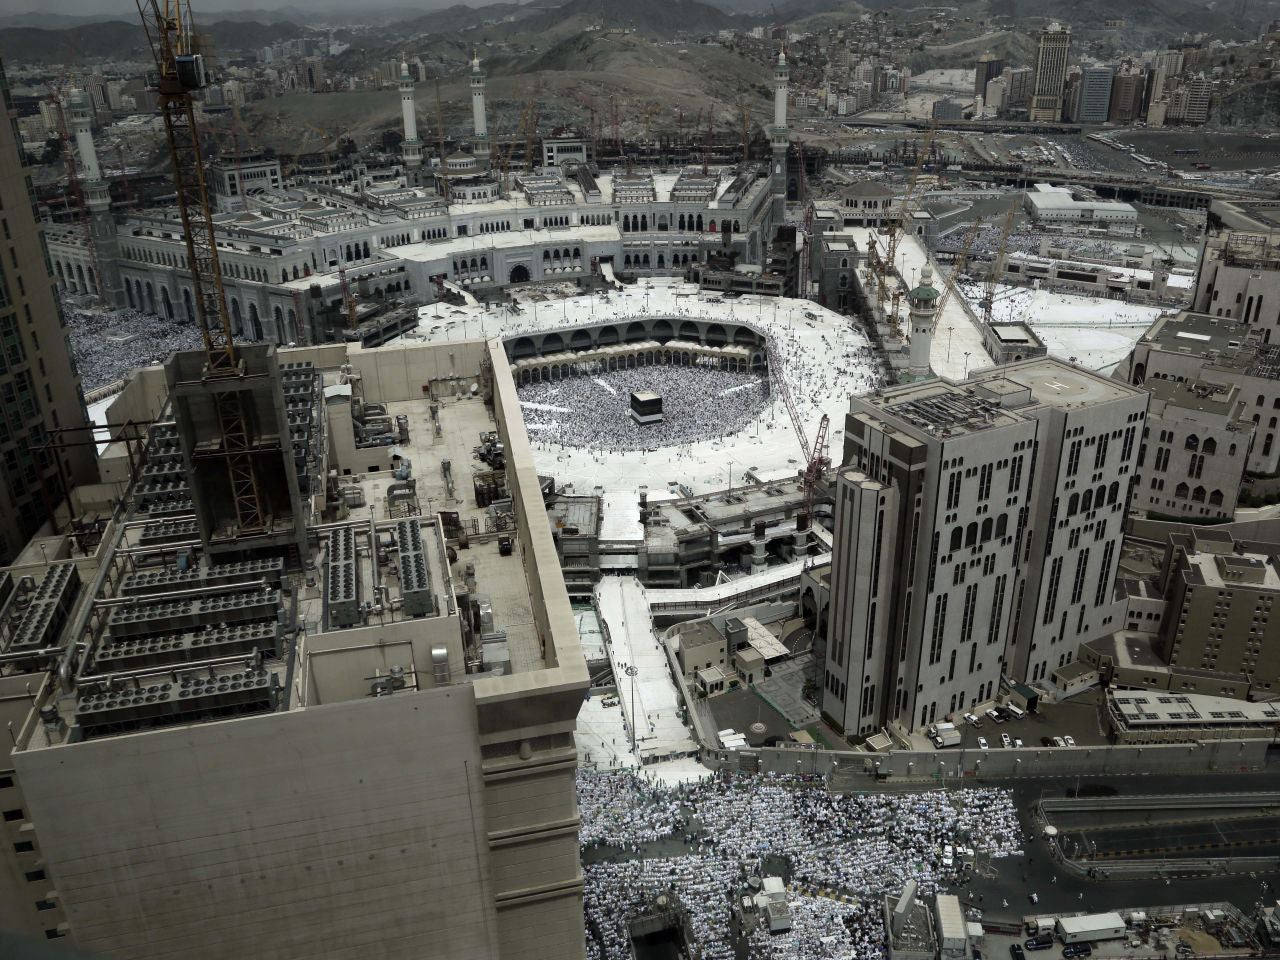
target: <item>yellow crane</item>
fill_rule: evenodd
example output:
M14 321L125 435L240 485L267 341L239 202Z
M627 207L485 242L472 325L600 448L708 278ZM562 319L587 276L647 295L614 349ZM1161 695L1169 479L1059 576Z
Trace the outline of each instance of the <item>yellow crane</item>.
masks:
M959 279L964 270L973 246L982 229L984 218L979 216L972 224L964 236L959 250L945 281L945 289L938 301L936 315L940 318L943 311L952 296L958 293Z
M451 201L451 194L445 145L443 111L438 77L435 82L435 90L439 162L443 198L446 204Z
M1008 243L1018 206L1016 199L1009 204L1003 222L999 240L984 287L983 295L980 302L984 323L989 326L992 320L995 289L1002 274L1007 254Z
M903 232L909 228L911 218L918 204L917 189L919 176L930 151L937 130L936 121L931 124L926 132L915 163L911 171L902 203L900 204L897 217L891 222L887 247L886 266L891 267L896 256L897 247Z
M208 84L203 54L194 33L190 12L179 0L136 0L157 69L149 84L156 94L164 124L190 270L194 305L206 354L205 381L236 380L244 373L235 344L221 274L194 105L194 93ZM267 525L250 438L243 391L232 389L212 391L220 432L220 454L226 462L239 530L246 533L261 533Z

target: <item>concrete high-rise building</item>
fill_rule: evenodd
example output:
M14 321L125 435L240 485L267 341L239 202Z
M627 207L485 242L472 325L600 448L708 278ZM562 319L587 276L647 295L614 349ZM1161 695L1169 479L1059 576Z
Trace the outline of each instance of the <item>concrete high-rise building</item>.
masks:
M984 96L984 101L987 113L997 115L1003 112L1008 104L1008 81L1002 77L998 77L988 82Z
M1001 76L1006 66L1005 60L989 52L981 55L977 60L975 72L974 98L985 98L987 84L992 80Z
M1216 675L1215 679L1241 681L1258 692L1258 698L1270 699L1280 687L1280 608L1280 571L1276 543L1238 542L1226 531L1196 530L1173 536L1171 562L1167 577L1168 608L1162 622L1160 652L1173 671L1204 672Z
M1052 22L1039 36L1029 116L1030 121L1055 122L1062 120L1063 91L1067 76L1071 42L1070 28Z
M1074 658L1080 642L1117 629L1112 591L1130 482L1147 403L1146 392L1047 357L992 368L961 383L930 379L853 399L846 419L844 461L837 483L830 610L822 711L848 734L867 734L891 722L911 731L993 698L1002 680L1034 683Z
M1153 62L1153 75L1151 83L1151 100L1159 99L1168 92L1170 81L1177 77L1183 70L1183 55L1181 50L1171 49L1156 52Z
M1147 72L1143 66L1130 59L1125 59L1116 72L1111 87L1110 105L1107 118L1111 123L1130 124L1142 118L1147 78Z
M1007 68L1001 73L1007 84L1007 107L1023 107L1028 104L1031 94L1033 78L1033 71L1031 67Z
M190 960L338 960L370 954L386 960L583 960L585 947L574 728L589 679L507 358L499 340L366 348L342 344L277 353L269 344L243 348L257 412L285 406L286 476L272 478L283 528L305 519L307 538L292 550L255 550L262 538L246 537L234 555L211 553L189 511L207 500L206 478L188 470L182 452L198 442L212 458L208 421L190 406L204 402L210 386L188 381L202 355L179 354L167 370L140 368L113 402L110 418L156 420L147 439L147 471L131 482L127 444L108 444L100 460L132 522L108 525L96 549L76 553L70 535L40 541L48 551L0 573L0 615L9 624L0 683L0 720L13 735L0 767L0 927L37 939L65 937L88 954L143 960L171 957L176 944ZM447 497L448 461L432 440L433 419L449 438L496 432L506 465L495 473L511 502L509 551L494 538L458 540L485 511L470 495L451 502L457 524L424 508ZM378 431L392 431L417 470L388 490L365 482L390 466L389 447L365 442ZM332 510L325 493L331 471L371 509ZM30 210L20 189L4 210ZM425 383L450 396L445 404L423 394ZM482 382L484 397L464 389Z
M1181 118L1184 123L1198 125L1206 123L1209 117L1211 104L1212 82L1202 73L1186 82L1179 92L1185 91L1185 99Z
M787 155L789 143L787 120L787 104L789 72L784 51L780 49L774 71L774 115L771 133L773 204L773 222L781 223L785 217L785 208L787 192Z
M43 447L46 442L84 443L88 434L71 432L87 425L79 377L70 354L39 223L33 209L31 180L24 166L23 146L15 140L15 112L6 83L0 82L8 122L0 124L0 245L0 339L3 343L3 362L0 366L0 562L11 562L27 542L64 503L65 494L73 485L97 478L91 446L70 446L53 450Z
M1084 124L1099 124L1107 121L1112 95L1114 68L1107 66L1090 66L1081 69L1080 78L1072 111L1073 121Z

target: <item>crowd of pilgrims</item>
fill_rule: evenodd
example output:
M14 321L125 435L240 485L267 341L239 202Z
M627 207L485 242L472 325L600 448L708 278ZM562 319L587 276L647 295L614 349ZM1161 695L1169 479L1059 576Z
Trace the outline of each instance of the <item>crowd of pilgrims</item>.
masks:
M758 927L745 929L750 957L875 959L885 955L881 899L915 878L922 896L942 890L961 879L962 863L943 866L943 846L968 843L982 855L997 858L1021 853L1022 836L1010 793L988 788L884 794L830 793L821 778L734 774L669 787L626 771L579 771L578 784L584 869L588 956L597 960L628 957L628 919L653 908L662 893L679 905L687 919L692 960L729 960L735 956L733 906L746 893L745 880L767 859L789 863L791 931L774 935Z
M615 452L688 445L744 431L768 401L768 383L761 374L700 367L694 375L688 367L658 365L603 372L584 371L585 375L518 387L520 401L539 405L524 408L524 417L532 439L604 452ZM663 398L664 421L641 426L630 417L630 393L651 390Z
M73 356L85 392L121 379L133 368L165 361L175 351L202 348L203 342L197 324L184 320L168 320L156 315L129 308L105 310L80 306L77 298L65 297L62 304Z

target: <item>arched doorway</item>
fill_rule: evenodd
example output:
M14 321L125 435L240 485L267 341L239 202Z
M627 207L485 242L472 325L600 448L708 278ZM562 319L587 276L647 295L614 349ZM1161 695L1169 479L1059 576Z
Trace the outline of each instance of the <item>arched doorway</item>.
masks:
M513 284L529 282L530 278L528 267L522 264L516 264L509 273L509 283Z

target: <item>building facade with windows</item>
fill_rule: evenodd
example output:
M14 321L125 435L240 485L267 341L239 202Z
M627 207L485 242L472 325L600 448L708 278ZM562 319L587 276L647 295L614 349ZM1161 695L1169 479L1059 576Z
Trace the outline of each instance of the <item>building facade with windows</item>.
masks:
M831 602L824 681L823 712L849 735L864 735L892 722L913 731L995 696L1002 679L1034 683L1074 658L1079 642L1111 628L1116 557L1147 399L1144 392L1047 357L992 369L959 383L932 379L853 399L845 428L844 469L837 480Z
M88 434L71 432L87 426L84 400L55 292L45 240L35 211L34 192L14 123L16 115L0 63L0 95L9 120L0 131L0 563L12 561L30 538L48 521L73 486L97 478L91 446L66 446L56 451L45 445L62 440L71 443L89 441Z

